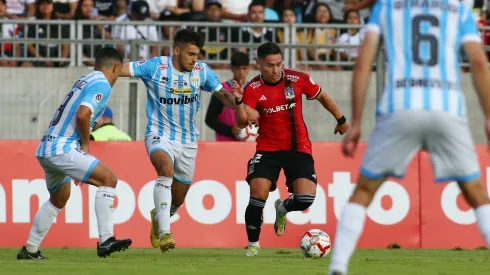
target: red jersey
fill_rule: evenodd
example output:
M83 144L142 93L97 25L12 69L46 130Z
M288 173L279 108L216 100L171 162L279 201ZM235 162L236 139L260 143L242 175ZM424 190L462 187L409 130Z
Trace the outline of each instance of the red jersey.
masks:
M265 83L262 79L260 75L251 80L244 89L243 102L252 108L257 110L260 114L259 123L259 135L257 139L257 151L267 151L290 150L302 152L311 154L311 142L308 135L307 128L303 120L302 107L302 97L303 93L309 101L316 98L321 91L320 86L314 82L308 74L292 70L283 69L283 78L276 85Z

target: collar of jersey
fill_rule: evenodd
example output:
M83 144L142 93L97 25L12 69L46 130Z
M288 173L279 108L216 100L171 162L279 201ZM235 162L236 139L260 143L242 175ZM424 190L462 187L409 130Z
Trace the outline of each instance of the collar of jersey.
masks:
M282 82L284 78L284 73L285 75L284 71L282 71L282 75L280 79L280 80L275 83L271 83L267 82L264 80L263 81L262 74L260 74L260 78L261 82L265 84L265 85L272 86L276 86Z

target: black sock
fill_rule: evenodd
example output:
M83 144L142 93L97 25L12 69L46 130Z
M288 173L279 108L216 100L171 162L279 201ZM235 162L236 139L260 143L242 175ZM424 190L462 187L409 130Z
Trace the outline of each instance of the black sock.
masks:
M284 205L285 209L289 212L294 211L303 211L309 208L313 203L315 199L315 195L305 194L292 194L288 199L284 201Z
M264 206L266 201L256 198L250 197L249 203L246 209L245 215L246 229L249 242L258 242L261 229L262 221L262 214Z

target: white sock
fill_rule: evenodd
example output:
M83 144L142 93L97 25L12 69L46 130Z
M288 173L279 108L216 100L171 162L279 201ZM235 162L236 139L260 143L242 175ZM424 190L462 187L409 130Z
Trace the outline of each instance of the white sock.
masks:
M114 205L113 205L115 194L115 188L102 186L97 189L95 200L95 210L98 228L99 235L100 239L99 242L102 243L114 235L113 231L114 229Z
M157 177L157 181L156 179L153 195L154 193L154 203L156 211L156 216L159 227L160 238L166 233L170 233L170 213L172 197L171 188L173 179L169 177L160 176L162 177Z
M329 272L335 271L343 273L347 273L348 265L357 245L357 243L363 231L366 218L366 208L360 204L348 202L343 210L337 226L335 240L333 244L333 250Z
M256 242L249 242L249 246L256 246L260 248L260 245L258 241Z
M41 243L45 237L51 226L55 218L59 213L62 210L56 207L48 200L48 201L44 203L38 211L35 216L26 245L26 248L29 253L36 253L39 249Z
M479 230L483 237L486 242L488 248L489 247L490 249L490 204L485 204L475 209L475 213Z
M170 212L170 217L171 217L176 214L176 213L180 207L181 206L177 206L171 205Z

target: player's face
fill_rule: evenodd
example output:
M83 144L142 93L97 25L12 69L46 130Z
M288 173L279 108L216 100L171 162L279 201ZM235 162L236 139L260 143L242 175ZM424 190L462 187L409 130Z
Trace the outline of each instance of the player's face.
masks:
M198 60L199 52L200 54L200 49L196 46L191 44L187 44L187 45L174 49L174 55L175 53L178 57L181 68L186 71L192 71L195 65Z
M245 81L249 71L249 66L233 66L231 69L231 70L233 74L233 79L235 80L244 82Z
M263 59L257 59L257 67L258 65L260 72L261 70L262 77L265 81L271 83L275 83L279 81L281 79L282 75L283 64L282 63L282 58L281 54L276 54L272 55L268 55Z

